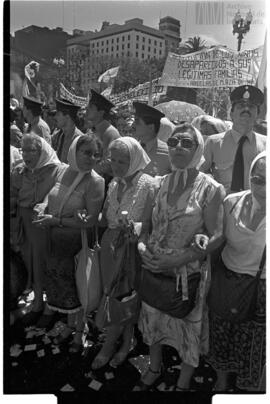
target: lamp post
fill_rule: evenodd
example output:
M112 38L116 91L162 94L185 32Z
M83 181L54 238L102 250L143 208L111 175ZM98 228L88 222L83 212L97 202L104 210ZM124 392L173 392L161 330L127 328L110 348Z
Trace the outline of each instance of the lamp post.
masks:
M53 61L53 63L57 66L58 70L58 87L57 96L59 95L58 93L60 90L59 91L60 85L60 69L65 65L65 61L61 58L54 58Z
M232 21L233 27L233 35L238 33L238 49L236 50L240 51L241 49L241 45L244 35L249 31L253 16L250 9L249 12L248 12L245 19L241 17L240 10L238 10L238 11L235 15Z

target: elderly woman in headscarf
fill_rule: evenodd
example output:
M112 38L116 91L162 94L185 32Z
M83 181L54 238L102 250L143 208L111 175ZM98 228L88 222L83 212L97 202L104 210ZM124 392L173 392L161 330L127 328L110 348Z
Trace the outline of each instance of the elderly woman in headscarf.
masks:
M147 241L139 241L138 246L145 270L174 277L182 289L183 297L187 292L187 276L197 272L201 274L196 294L195 306L185 318L176 318L149 305L143 301L138 324L143 336L144 341L150 348L150 366L134 390L147 390L159 381L162 373L162 344L173 346L182 360L181 372L176 385L175 390L188 390L194 370L199 364L200 354L206 354L208 347L208 322L205 298L209 280L209 259L205 260L207 254L214 249L222 231L222 200L225 195L223 187L210 177L199 171L199 167L202 163L204 146L202 134L189 123L185 123L176 127L172 135L168 140L169 154L173 169L172 173L164 176L156 200L152 216L152 232ZM201 251L193 246L195 237L201 234L202 238L209 237L209 242Z
M138 141L131 137L127 136L115 140L109 145L111 165L114 177L109 186L102 214L102 220L108 227L103 236L101 244L101 268L104 291L110 290L110 286L118 274L119 269L119 265L113 252L111 246L117 239L124 223L123 222L122 212L126 211L128 216L124 220L142 223L142 228L147 229L150 224L152 208L154 203L155 191L157 186L156 180L141 171L146 167L150 160L148 156ZM110 365L115 367L121 364L125 359L129 351L133 334L133 326L132 321L124 326L118 325L108 326L106 339L100 351L92 363L92 369L97 369L102 367L108 363L113 355ZM123 333L123 343L116 354L115 352L117 340Z
M100 152L99 147L99 141L95 135L83 135L75 138L70 147L68 154L68 164L60 179L51 190L48 196L48 213L42 216L35 222L37 227L47 229L48 240L47 251L47 265L45 275L45 280L47 296L47 304L43 315L44 323L49 322L54 312L67 313L67 325L61 333L54 340L55 345L65 342L74 333L73 340L69 351L75 353L80 350L84 326L83 319L83 311L78 297L75 276L74 256L81 250L81 229L92 227L97 221L104 197L104 180L94 170L96 159ZM83 222L77 219L78 212L85 212Z
M204 139L211 135L224 132L229 129L228 124L227 124L222 120L218 118L208 115L201 115L193 119L192 124L192 125L200 131L203 136Z
M11 215L16 219L17 227L17 238L24 261L28 271L27 289L33 287L35 296L32 311L25 315L22 320L25 325L29 325L33 324L37 321L43 310L43 275L45 267L46 254L45 253L45 245L46 239L44 233L32 223L36 205L44 202L48 193L59 178L65 166L58 159L55 152L47 142L37 135L32 134L28 134L23 137L22 146L22 154L23 162L13 169L10 182L11 188L10 192L11 202ZM15 221L11 220L11 226Z
M253 319L237 324L224 319L215 312L214 300L212 303L210 313L210 350L208 360L217 372L217 381L215 387L215 391L228 391L230 381L229 377L230 373L236 374L236 387L255 391L262 390L261 385L265 365L266 329L265 319L266 309L266 274L262 259L266 242L266 152L262 152L256 156L251 165L249 177L251 189L228 195L224 201L224 230L225 246L216 265L218 265L220 270L225 271L227 277L233 282L244 282L257 274L261 260L263 266L256 298L256 306ZM212 269L217 271L217 266Z

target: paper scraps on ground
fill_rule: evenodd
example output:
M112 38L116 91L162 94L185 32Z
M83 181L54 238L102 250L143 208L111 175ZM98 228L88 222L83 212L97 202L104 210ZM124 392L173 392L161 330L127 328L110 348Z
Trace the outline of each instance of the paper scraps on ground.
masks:
M139 355L139 356L128 359L129 362L142 374L144 374L147 370L150 364L150 356L148 355Z

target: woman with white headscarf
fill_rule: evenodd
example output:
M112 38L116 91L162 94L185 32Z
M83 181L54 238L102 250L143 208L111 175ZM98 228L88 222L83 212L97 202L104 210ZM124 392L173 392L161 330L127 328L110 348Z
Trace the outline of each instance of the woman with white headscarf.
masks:
M118 237L122 227L124 225L122 213L124 211L128 212L125 220L136 222L141 222L144 229L148 227L150 223L152 209L154 202L155 191L157 182L154 178L142 172L150 160L148 156L138 141L131 137L127 136L114 140L109 146L111 165L114 177L109 186L102 214L102 220L108 227L103 236L101 244L101 270L104 290L110 290L110 286L117 275L119 270L119 264L112 250L112 245ZM115 367L121 364L125 359L129 351L133 333L133 325L130 323L124 326L114 325L108 327L106 339L100 351L92 363L92 369L97 369L102 367L108 363L113 355L110 364ZM123 343L117 353L115 353L116 343L121 334L123 334Z
M138 324L143 336L144 341L150 348L150 366L134 390L147 390L160 381L162 374L162 344L170 345L176 349L182 361L181 371L175 389L181 391L190 389L190 382L195 368L198 367L200 354L206 353L208 348L208 322L205 301L206 292L209 281L209 260L203 261L207 254L214 249L222 231L222 200L225 195L223 187L207 175L198 170L203 161L203 151L204 147L202 134L189 123L185 123L176 127L168 141L170 159L174 171L164 177L158 194L152 216L152 222L153 230L147 241L139 242L138 248L142 258L144 268L155 273L166 274L180 280L183 296L186 292L187 276L197 272L201 274L194 307L192 311L184 318L175 318L147 304L143 300ZM203 234L209 237L209 242L202 251L193 246L195 235Z
M34 134L28 134L23 137L22 144L22 156L23 162L19 164L12 170L10 181L11 188L10 192L11 202L11 234L13 238L11 241L18 245L20 250L28 272L27 288L28 292L33 288L35 295L32 310L23 317L22 321L24 325L28 326L36 323L43 310L43 276L45 265L46 254L44 252L44 244L46 239L44 233L34 226L32 222L36 204L41 204L48 193L62 173L65 166L59 160L55 152L49 144L42 138ZM16 228L12 225L17 224Z
M48 239L47 252L47 263L45 275L45 279L47 298L47 304L41 320L43 327L49 324L54 312L67 313L67 326L54 341L55 345L63 343L74 333L73 341L69 351L76 354L82 346L83 318L83 313L77 292L75 277L74 257L81 249L81 228L91 228L96 222L104 200L104 180L94 170L96 160L100 153L98 140L95 135L83 135L75 138L70 147L68 154L68 165L59 180L51 190L48 196L48 213L38 217L35 222L36 226L47 230ZM85 212L83 222L77 219L78 212Z
M222 270L231 281L244 282L257 274L266 244L266 152L262 152L256 156L251 165L249 177L251 189L228 195L224 201L224 230L225 246L218 261L213 269L218 274ZM265 320L266 306L266 274L264 264L260 279L256 299L256 307L253 319L236 324L229 321L216 313L214 301L211 306L210 315L210 350L208 358L209 362L217 372L217 381L215 387L215 391L228 391L230 387L230 373L236 374L236 388L252 391L265 390L265 385L261 386L265 364L266 328Z

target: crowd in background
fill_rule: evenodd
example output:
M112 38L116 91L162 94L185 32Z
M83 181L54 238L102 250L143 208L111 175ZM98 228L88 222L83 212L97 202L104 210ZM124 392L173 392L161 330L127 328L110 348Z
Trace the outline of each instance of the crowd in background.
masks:
M193 306L184 316L178 317L158 306L150 287L136 304L133 315L123 323L111 323L106 327L106 340L90 366L94 371L109 363L116 368L124 362L134 341L134 328L138 329L149 348L150 366L133 390L149 390L162 375L162 345L169 345L176 349L182 361L181 371L175 387L177 391L189 391L191 378L202 354L217 372L216 391L228 391L231 373L237 375L235 382L239 388L254 391L263 391L265 387L265 264L262 260L265 246L266 174L266 126L257 126L257 118L265 96L254 86L240 86L231 93L231 121L226 121L207 115L196 117L191 121L172 122L156 108L138 101L119 118L111 102L96 91L90 90L88 106L81 108L66 99L55 99L55 110L34 99L26 96L22 107L12 95L10 99L10 239L12 252L21 257L27 270L27 278L23 293L35 292L31 311L16 320L27 326L49 329L54 326L56 312L66 314L66 327L54 340L54 344L62 344L72 336L69 353L79 353L82 346L82 334L85 328L85 317L76 283L74 258L82 249L82 233L84 229L90 248L94 243L93 229L97 229L100 244L100 266L103 295L112 289L121 267L120 260L114 249L121 251L121 236L130 230L131 223L136 230L136 250L140 259L140 266L148 273L161 274L175 280L183 295L188 295L191 278L196 283ZM220 315L208 299L215 274L221 269L234 281L245 283L256 276L261 265L254 315L244 321L235 322ZM128 296L120 293L122 299L134 297L134 283Z

